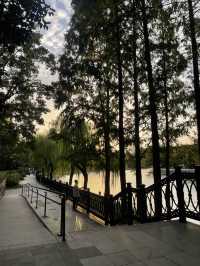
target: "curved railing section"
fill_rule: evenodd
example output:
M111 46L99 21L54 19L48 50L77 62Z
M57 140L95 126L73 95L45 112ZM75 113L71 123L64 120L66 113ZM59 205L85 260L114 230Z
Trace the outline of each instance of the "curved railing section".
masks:
M163 178L159 184L154 184L145 188L144 184L137 188L132 188L130 183L128 183L126 189L114 196L103 196L92 193L88 190L80 190L80 200L78 205L84 209L85 209L88 214L91 213L101 219L107 224L113 225L122 223L131 224L135 221L138 221L143 223L164 220L169 220L175 218L179 218L181 222L185 222L187 217L200 221L200 167L195 167L195 169L183 170L179 167L177 167L174 173L167 177ZM67 199L73 200L72 191L73 188L66 183L66 184L45 178L38 174L37 175L38 181L54 190L65 193ZM158 191L160 196L159 198L155 196ZM159 205L157 201L159 200Z

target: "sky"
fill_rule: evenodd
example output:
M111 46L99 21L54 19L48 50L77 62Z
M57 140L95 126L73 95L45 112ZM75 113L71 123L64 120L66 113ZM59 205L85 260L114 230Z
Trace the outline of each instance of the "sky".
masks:
M57 56L62 54L64 43L64 35L68 28L71 16L72 15L71 0L47 0L46 2L51 5L51 7L55 9L55 14L53 17L47 18L51 23L47 31L42 31L43 36L42 39L42 45L46 47L50 52ZM53 101L48 101L48 107L50 110L49 114L43 115L44 122L44 126L38 126L37 132L40 134L44 134L47 132L52 120L55 120L59 112L54 109ZM45 83L49 84L58 78L55 76L51 76L50 72L46 70L45 66L41 66L40 69L39 78Z

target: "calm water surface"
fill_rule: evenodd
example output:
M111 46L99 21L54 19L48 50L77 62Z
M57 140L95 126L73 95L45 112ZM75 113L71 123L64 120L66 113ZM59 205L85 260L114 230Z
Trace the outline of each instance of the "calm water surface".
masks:
M104 194L105 186L105 174L102 172L89 172L88 184L88 188L90 188L90 191L99 194L99 193ZM115 195L116 194L121 191L120 190L120 180L119 175L113 174L111 174L110 187L111 185L111 194ZM152 168L147 168L149 169L144 169L142 170L143 182L146 186L153 184L153 179ZM132 187L136 187L136 180L135 171L131 170L127 170L126 173L126 181L132 183ZM75 174L73 180L77 179L79 184L79 188L83 187L83 182L84 180L82 175L80 174L81 175ZM69 175L67 175L59 179L63 182L68 182L69 180Z

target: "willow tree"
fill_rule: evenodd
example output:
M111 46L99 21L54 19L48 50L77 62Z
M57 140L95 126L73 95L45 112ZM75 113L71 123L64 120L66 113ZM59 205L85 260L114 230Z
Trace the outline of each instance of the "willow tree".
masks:
M84 189L87 189L88 183L88 169L91 165L91 162L96 160L98 155L96 149L96 143L95 139L92 134L89 126L84 120L74 116L69 116L64 110L60 116L57 125L58 125L59 139L62 143L62 154L61 159L69 162L71 166L71 171L70 176L71 180L70 182L72 183L73 174L75 169L76 169L82 173L84 178Z

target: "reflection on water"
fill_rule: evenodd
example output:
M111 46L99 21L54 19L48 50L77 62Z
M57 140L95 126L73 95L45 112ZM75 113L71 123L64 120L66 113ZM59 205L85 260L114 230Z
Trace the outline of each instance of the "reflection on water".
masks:
M89 173L88 184L88 188L90 188L90 191L95 193L97 194L101 193L102 195L104 194L105 186L105 173L101 172L91 172ZM110 186L111 192L114 195L120 192L120 180L119 175L113 174L111 174ZM143 183L147 186L153 184L153 179L152 168L147 168L149 169L142 169ZM135 171L131 170L127 170L126 173L126 181L131 183L134 188L136 185L136 180ZM84 180L82 175L80 174L81 175L76 174L78 175L74 175L74 180L77 179L79 183L79 187L83 187ZM61 178L62 182L67 182L69 181L69 177L68 175Z

